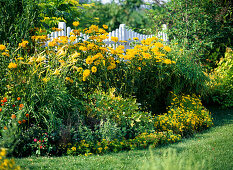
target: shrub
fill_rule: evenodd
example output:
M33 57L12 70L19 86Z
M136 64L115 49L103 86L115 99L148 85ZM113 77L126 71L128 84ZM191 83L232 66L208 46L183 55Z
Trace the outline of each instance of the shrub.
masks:
M173 0L161 5L155 4L153 8L150 10L154 25L158 29L162 23L168 25L168 32L169 40L174 40L184 47L186 49L193 52L195 56L198 56L206 66L206 68L210 69L216 67L216 63L224 53L226 46L232 46L232 35L231 33L232 17L231 13L232 9L232 5L231 1L221 1L217 0L209 1L199 1L195 0L191 1L181 0Z
M201 101L196 96L184 95L180 96L174 95L174 97L172 100L171 106L169 106L169 112L161 115L158 115L155 119L155 127L157 131L161 131L172 130L173 132L177 134L181 134L183 136L191 135L202 130L207 128L213 125L212 119L210 115L210 112L205 109L202 105Z
M120 130L121 134L119 137L133 138L134 136L147 130L149 131L152 130L152 117L149 113L140 111L137 102L136 104L136 99L130 98L123 98L119 95L117 96L114 94L115 90L111 88L108 93L97 91L91 95L90 94L89 101L87 107L87 114L85 117L88 119L92 119L92 121L86 121L89 122L93 125L98 125L99 133L107 138L104 139L113 138L115 133L116 137ZM105 136L108 134L110 136ZM111 125L109 124L111 121Z
M232 50L229 48L227 48L227 50L225 54L225 57L220 60L218 64L218 67L211 73L210 74L211 79L212 77L212 81L213 82L209 83L209 92L206 97L205 100L210 103L213 102L217 103L225 107L232 107L233 105L233 97L232 99L233 93L233 85L232 87L233 81L233 57L232 59L233 54Z

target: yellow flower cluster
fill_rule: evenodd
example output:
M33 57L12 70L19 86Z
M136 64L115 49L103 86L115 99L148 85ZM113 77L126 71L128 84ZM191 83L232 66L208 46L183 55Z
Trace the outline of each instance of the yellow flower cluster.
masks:
M0 50L2 51L6 49L6 46L2 44L0 44Z
M30 42L26 41L23 40L22 43L19 43L19 47L21 47L25 48L28 44Z
M15 161L12 159L10 160L6 158L6 149L2 148L0 150L0 169L3 170L20 170L20 167L15 165Z
M77 22L76 20L74 23L73 21L73 26L77 27L79 24L78 20Z
M175 133L181 134L184 135L191 134L202 130L213 125L212 119L209 112L202 105L200 99L199 99L195 96L193 96L193 97L189 95L185 96L181 96L173 95L175 96L172 101L171 105L168 112L162 115L157 116L155 119L155 125L156 129L163 131L171 130Z
M17 68L17 64L15 63L11 63L13 62L9 63L8 67L9 69L16 68Z

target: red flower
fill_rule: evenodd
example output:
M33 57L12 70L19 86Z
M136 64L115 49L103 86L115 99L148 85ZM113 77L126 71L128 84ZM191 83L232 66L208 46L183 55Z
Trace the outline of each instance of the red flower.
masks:
M29 116L29 114L24 115L28 118Z
M26 120L25 119L21 122L26 123Z
M13 107L15 107L14 103L12 106Z

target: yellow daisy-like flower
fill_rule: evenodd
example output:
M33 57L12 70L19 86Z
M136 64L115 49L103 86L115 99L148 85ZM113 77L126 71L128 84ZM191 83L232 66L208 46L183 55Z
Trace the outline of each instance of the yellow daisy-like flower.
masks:
M97 67L93 66L91 69L92 72L95 73L97 72Z
M77 27L79 24L78 20L77 22L76 20L74 23L73 21L73 26Z
M0 44L0 50L5 50L6 48L6 46L2 44Z
M118 37L111 37L111 41L116 42L118 42Z
M91 70L88 69L84 70L83 75L84 77L88 77L90 75L90 71Z
M170 50L172 49L168 46L164 46L164 50L168 52L172 51Z
M15 63L11 63L13 62L9 63L8 67L9 69L16 68L17 68L17 64Z
M9 57L9 53L3 52L2 55L7 56Z
M70 38L69 36L69 40L72 42L73 42L77 39L76 38L75 36L71 36Z
M108 26L107 25L103 25L103 27L104 29L108 29Z
M89 56L86 60L86 64L92 64L93 63L93 59L90 57Z

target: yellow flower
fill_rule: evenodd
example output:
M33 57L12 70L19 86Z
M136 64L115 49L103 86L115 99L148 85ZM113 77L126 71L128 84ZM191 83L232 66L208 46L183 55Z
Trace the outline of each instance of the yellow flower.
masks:
M139 38L138 37L134 37L133 40L139 40Z
M89 56L86 60L86 64L92 64L93 63L93 59Z
M49 47L54 47L56 44L56 42L54 41L50 42L48 44Z
M92 72L95 73L97 72L97 67L93 66L91 69Z
M163 44L159 42L153 44L155 45L155 46L159 48L163 47Z
M88 77L90 75L90 71L91 70L88 69L84 70L83 75L84 77Z
M1 54L9 57L9 53L4 52Z
M111 37L111 41L116 42L118 42L118 37Z
M46 78L46 77L41 80L45 83L46 83L50 80Z
M87 48L83 46L81 46L80 45L79 50L83 51L87 51Z
M19 43L19 47L21 47L25 48L29 42L27 41L22 41L22 43Z
M20 57L16 59L20 60L23 60L25 58L22 57Z
M172 51L170 50L172 49L168 46L164 46L164 50L168 52Z
M104 29L108 29L108 26L107 25L103 25L103 27Z
M74 147L70 148L74 151L76 151L76 147Z
M73 42L77 39L76 38L75 36L71 36L70 38L69 36L69 40L72 42Z
M0 50L5 50L6 48L6 46L2 44L0 44Z
M77 22L76 20L74 23L73 21L73 26L77 27L79 24L78 20Z
M57 69L56 69L53 74L54 75L59 75L60 73L61 72Z
M138 67L138 70L141 71L141 67Z
M17 68L17 64L15 63L11 63L13 62L9 63L8 68L11 68L9 69L13 68Z
M5 148L1 148L0 156L6 156L6 149Z
M82 67L78 67L77 71L80 72L84 69Z

